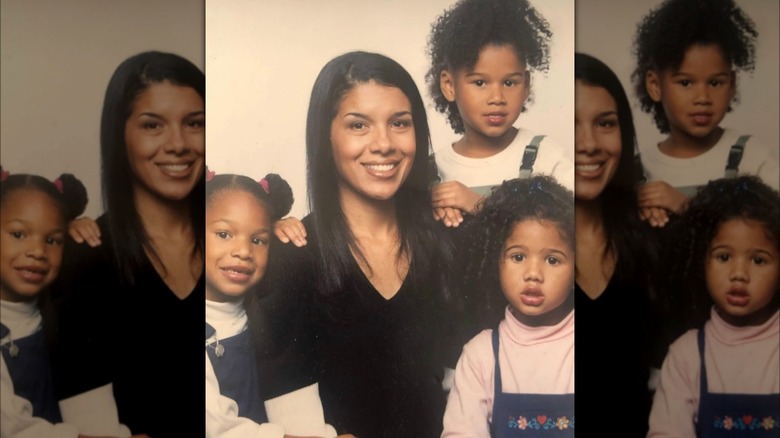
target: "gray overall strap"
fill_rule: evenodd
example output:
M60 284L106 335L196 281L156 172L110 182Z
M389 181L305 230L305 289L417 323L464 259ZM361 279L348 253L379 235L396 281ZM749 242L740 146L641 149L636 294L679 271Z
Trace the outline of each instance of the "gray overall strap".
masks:
M729 153L724 176L726 178L733 178L737 176L739 168L739 165L742 159L745 147L750 135L741 135L735 144L731 146Z
M538 135L533 137L530 143L525 147L519 172L519 179L525 179L530 178L540 145L545 136L546 135Z

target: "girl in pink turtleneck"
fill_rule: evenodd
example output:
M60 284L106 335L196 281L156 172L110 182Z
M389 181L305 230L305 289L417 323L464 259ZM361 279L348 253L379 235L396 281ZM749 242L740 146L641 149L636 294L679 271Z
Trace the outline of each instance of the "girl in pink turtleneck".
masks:
M683 292L673 296L675 303L689 315L703 314L692 325L702 327L702 320L708 317L701 330L691 329L673 343L664 362L650 417L649 437L777 437L780 433L780 320L778 287L780 282L780 199L778 192L768 187L754 176L712 181L692 199L676 228L680 244L671 277L679 286L670 290Z
M467 271L468 294L475 300L470 307L483 313L480 319L489 329L483 331L466 344L456 367L454 382L445 412L443 437L502 437L522 431L535 432L535 435L574 436L574 243L574 195L550 177L539 176L528 179L516 179L504 182L483 203L468 235L475 236L468 248L473 260Z

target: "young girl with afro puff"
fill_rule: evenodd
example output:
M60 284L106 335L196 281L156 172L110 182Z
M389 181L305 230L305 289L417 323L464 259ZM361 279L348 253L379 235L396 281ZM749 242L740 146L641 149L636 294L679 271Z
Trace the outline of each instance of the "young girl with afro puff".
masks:
M70 174L63 174L53 181L40 176L27 174L10 174L0 168L0 232L3 236L0 240L0 280L0 372L0 437L54 437L73 438L97 435L130 436L130 430L119 424L116 405L107 402L93 414L103 417L104 430L81 430L77 424L63 422L60 406L55 396L49 350L50 342L56 334L56 303L50 287L60 274L68 222L83 212L88 202L86 190L82 182Z
M756 62L755 55L758 32L754 23L732 0L667 0L645 16L638 27L634 43L636 67L632 74L632 80L643 111L650 114L660 133L669 135L662 142L643 147L640 151L648 182L641 187L638 195L643 218L655 226L665 226L670 214L681 212L687 200L701 186L714 179L744 174L755 174L772 186L778 187L780 172L776 157L772 157L768 148L752 139L750 134L721 126L721 122L737 101L737 72L753 72Z
M670 227L677 243L671 250L667 290L688 330L673 343L664 362L649 421L649 437L712 437L716 436L777 437L780 426L780 293L780 195L754 175L711 181L693 197L681 218Z
M323 412L316 384L273 399L264 401L261 397L261 382L270 378L257 365L253 340L248 329L250 323L245 308L245 297L250 300L254 297L251 292L265 276L274 221L288 212L293 202L292 190L286 181L277 174L269 174L258 181L246 176L233 174L215 174L209 170L206 185L206 245L205 256L206 288L206 436L223 438L250 436L261 438L280 438L292 436L336 436L335 430L324 423Z
M441 15L433 24L428 46L431 65L425 79L437 111L445 114L455 134L463 134L459 140L435 149L435 161L442 183L433 187L432 196L435 217L449 226L458 226L463 220L463 215L474 213L478 201L504 180L536 174L550 174L567 187L573 189L573 166L570 151L559 146L547 137L513 125L531 100L531 72L546 72L549 67L549 45L552 34L548 23L527 0L461 0Z

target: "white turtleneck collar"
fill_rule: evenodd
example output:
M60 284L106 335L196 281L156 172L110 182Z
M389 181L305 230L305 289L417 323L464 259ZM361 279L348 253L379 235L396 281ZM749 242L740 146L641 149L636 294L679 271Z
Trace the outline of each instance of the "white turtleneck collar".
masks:
M206 300L206 322L216 330L216 339L225 339L236 335L246 330L248 321L242 300L234 302L226 302L222 303L214 301Z
M42 322L40 313L37 305L37 301L27 302L13 302L0 300L0 322L10 330L10 336L14 341L28 336L36 332L41 329ZM9 341L7 337L0 340L3 344Z

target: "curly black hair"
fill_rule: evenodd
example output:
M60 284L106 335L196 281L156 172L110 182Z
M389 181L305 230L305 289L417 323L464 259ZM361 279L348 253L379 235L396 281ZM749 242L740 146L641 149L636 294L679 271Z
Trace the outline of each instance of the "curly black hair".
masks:
M670 127L661 103L653 101L647 91L645 84L646 75L651 70L659 72L669 68L677 68L682 64L686 50L694 45L718 45L727 63L742 71L752 71L755 66L755 45L758 34L754 22L731 0L667 0L645 16L638 26L634 41L633 51L636 59L636 67L631 76L637 96L643 111L652 115L655 123L661 133L669 133ZM738 99L736 92L731 103L736 103Z
M516 224L525 220L549 221L555 224L564 239L573 251L574 245L574 197L572 192L562 186L551 176L539 175L531 178L507 180L493 190L490 195L479 204L476 217L466 224L465 234L468 238L465 247L467 258L465 280L465 291L470 291L464 299L474 303L467 306L483 328L494 327L503 317L507 301L501 289L499 275L499 265L501 253L506 241L513 231Z
M441 14L433 24L429 37L427 51L432 64L426 75L426 82L437 111L447 115L448 121L456 134L464 133L464 125L456 104L447 100L443 95L440 86L440 75L445 70L453 71L462 68L471 68L476 64L481 49L488 45L496 45L509 44L514 48L519 58L525 62L527 69L546 72L549 66L549 42L552 36L548 23L526 0L462 0ZM526 104L533 100L529 97Z
M671 301L676 303L676 309L680 312L678 324L680 328L678 335L688 329L699 327L707 320L713 303L706 286L705 273L705 260L711 243L723 223L735 219L753 220L762 224L776 247L780 251L780 194L762 182L757 176L742 176L737 178L725 178L711 181L697 192L678 221L672 224L671 232L673 237L666 268L668 281L667 292Z

